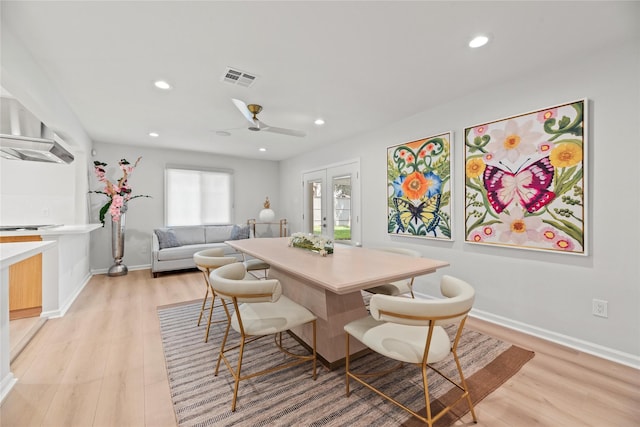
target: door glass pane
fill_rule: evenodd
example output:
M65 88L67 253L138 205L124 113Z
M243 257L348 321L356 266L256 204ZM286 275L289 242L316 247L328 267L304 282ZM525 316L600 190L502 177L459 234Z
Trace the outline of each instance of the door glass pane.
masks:
M336 177L333 178L333 233L333 239L337 241L340 240L351 240L351 175Z
M319 235L322 234L322 226L323 222L322 215L322 182L312 182L312 207L313 213L313 234Z

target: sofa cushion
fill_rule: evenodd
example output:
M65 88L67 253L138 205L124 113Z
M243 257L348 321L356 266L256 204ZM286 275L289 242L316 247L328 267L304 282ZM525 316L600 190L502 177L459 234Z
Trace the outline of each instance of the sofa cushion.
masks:
M205 249L208 249L212 247L211 244L206 244L202 243L204 244L186 245L178 247L170 248L165 249L158 252L158 261L164 261L186 259L192 258L195 253Z
M181 246L173 230L171 229L156 229L155 232L158 239L160 249L171 248Z
M195 267L195 262L193 262L193 255L197 252L207 249L216 248L220 248L224 250L225 256L235 256L240 260L241 255L232 248L224 243L210 243L208 244L203 244L187 245L173 248L169 248L158 251L157 256L160 263L165 262L185 260L190 260L190 263L193 263L193 267Z
M181 245L201 244L205 243L205 239L204 226L185 226L183 227L177 227L173 229L176 236Z
M250 235L250 229L249 225L243 226L234 225L230 236L230 240L248 239Z
M230 239L230 237L235 226L233 225L216 225L212 226L205 226L205 243L220 243Z

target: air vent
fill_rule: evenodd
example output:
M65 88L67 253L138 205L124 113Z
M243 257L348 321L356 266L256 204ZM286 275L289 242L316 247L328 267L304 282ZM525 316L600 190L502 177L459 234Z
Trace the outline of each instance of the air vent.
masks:
M250 87L254 83L257 78L257 76L248 73L237 69L228 67L222 77L221 81L240 86L246 87Z

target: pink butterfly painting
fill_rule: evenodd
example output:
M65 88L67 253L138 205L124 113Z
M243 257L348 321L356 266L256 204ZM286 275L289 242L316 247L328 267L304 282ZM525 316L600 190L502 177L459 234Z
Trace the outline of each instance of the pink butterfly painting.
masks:
M585 255L585 215L588 207L585 186L587 159L585 124L587 100L578 100L465 128L465 241L473 244L491 245Z
M536 212L549 203L555 198L555 193L549 190L554 177L554 167L546 156L513 172L501 164L492 165L488 163L483 175L484 186L487 191L487 199L497 214L502 213L514 200L531 213Z

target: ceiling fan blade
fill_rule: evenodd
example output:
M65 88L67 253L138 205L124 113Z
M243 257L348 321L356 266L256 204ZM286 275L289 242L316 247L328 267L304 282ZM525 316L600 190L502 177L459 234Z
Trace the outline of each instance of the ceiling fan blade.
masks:
M253 117L247 106L243 101L236 99L231 99L234 104L238 109L250 123L255 124Z
M255 117L249 109L246 103L240 100L232 98L232 102L251 124L248 130L257 131L265 131L287 135L292 136L303 137L307 134L303 131L281 128L269 126ZM258 105L251 105L256 108L255 114L259 113L262 107Z
M305 137L306 133L303 131L289 129L274 127L269 127L265 128L260 130L262 130L291 136L301 137Z
M303 131L274 127L266 125L264 122L260 122L261 126L260 125L260 130L292 136L301 137L305 137L306 133Z

